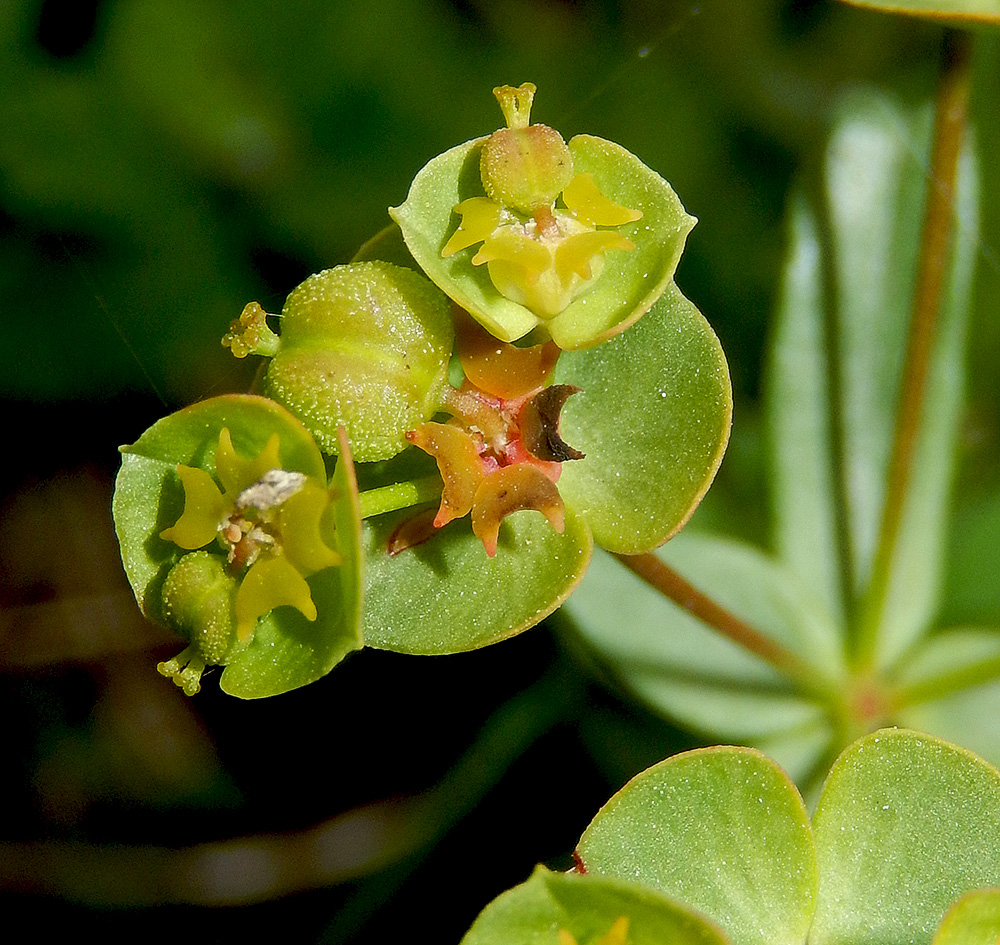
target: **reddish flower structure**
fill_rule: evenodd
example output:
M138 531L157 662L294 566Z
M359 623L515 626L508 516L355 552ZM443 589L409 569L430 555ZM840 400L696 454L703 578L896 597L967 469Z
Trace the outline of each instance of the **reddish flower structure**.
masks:
M428 422L405 435L409 441L435 459L444 484L440 505L433 517L425 514L405 522L389 541L392 555L423 541L452 520L471 513L472 528L490 557L495 556L500 524L506 516L526 508L541 512L557 532L563 531L565 509L556 485L563 461L584 457L561 440L558 429L559 414L567 398L579 389L568 385L547 385L560 351L552 342L524 349L497 340L467 318L458 332L458 352L466 378L460 389L448 389L442 409L453 417L448 423Z

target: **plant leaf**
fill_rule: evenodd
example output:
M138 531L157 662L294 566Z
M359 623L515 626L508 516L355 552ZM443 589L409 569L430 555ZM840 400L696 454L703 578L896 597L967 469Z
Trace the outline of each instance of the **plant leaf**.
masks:
M942 631L921 642L909 652L897 671L894 681L903 693L904 706L894 714L894 721L903 726L933 733L938 736L961 744L995 765L1000 763L1000 727L992 723L1000 714L1000 682L996 679L1000 666L1000 631L996 628L961 627Z
M253 395L226 395L204 401L157 421L134 445L123 448L123 464L115 486L114 513L125 568L142 609L153 619L164 620L159 610L159 588L169 570L185 552L158 534L178 519L184 507L184 494L175 470L178 464L197 466L212 474L221 430L228 427L236 452L245 457L258 455L275 432L279 437L279 456L284 467L326 482L324 460L311 435L291 413L271 400ZM318 616L312 623L293 607L278 607L257 622L252 640L236 650L222 673L223 690L246 699L275 695L306 684L326 674L348 651L360 647L361 561L359 544L360 516L352 463L339 462L332 484L338 493L327 516L332 519L329 544L344 556L343 564L318 571L307 579Z
M774 518L774 540L777 556L821 598L831 616L841 624L845 613L839 564L840 556L833 462L826 329L823 323L821 249L815 221L801 192L790 203L790 240L776 318L767 388L767 412L771 450L770 477Z
M326 473L321 453L307 430L291 413L269 399L251 395L226 395L206 400L165 417L148 429L133 445L122 447L122 466L115 483L113 512L125 570L140 606L147 615L159 619L155 600L147 600L148 591L161 583L167 572L183 553L175 544L159 539L159 533L176 522L184 509L184 494L175 472L178 464L200 467L213 474L215 453L221 429L228 426L236 452L244 456L258 456L273 433L280 435L280 456L285 467L326 481Z
M975 890L960 897L947 912L933 939L933 945L995 945L1000 938L1000 889L994 887Z
M961 893L1000 882L1000 848L995 841L1000 829L1000 772L970 752L935 738L905 730L883 730L856 741L835 762L822 793L813 822L820 877L819 895L809 945L896 945L901 942L929 943L947 908Z
M716 926L690 909L649 888L606 877L551 872L540 865L526 882L502 894L485 908L463 939L461 945L557 945L560 931L565 930L581 945L595 945L623 915L628 921L627 941L632 945L723 945L729 941Z
M601 667L619 683L662 714L715 738L731 739L766 747L799 778L807 774L830 744L834 734L823 705L792 690L778 672L667 600L608 556L597 554L582 584L563 608L571 630L580 636ZM726 539L684 531L656 554L728 610L795 652L833 679L843 671L835 626L820 604L787 570L755 549Z
M844 0L852 5L878 10L883 12L907 15L937 20L956 26L968 26L975 23L1000 24L1000 2L996 0Z
M533 626L559 606L580 580L590 560L593 542L584 520L567 506L564 533L558 534L538 512L521 511L507 517L501 525L497 555L489 559L480 540L473 535L467 517L454 521L424 543L389 557L386 551L389 535L412 511L366 519L361 537L367 566L363 632L366 645L414 654L444 654L471 650L503 640Z
M827 153L824 199L829 218L819 227L801 196L792 201L792 246L780 314L769 403L774 441L775 495L778 552L791 569L797 571L837 614L844 609L840 588L859 600L867 590L879 536L919 245L926 169L914 156L915 145L924 154L929 128L925 114L915 119L891 102L870 92L857 92L843 101ZM956 211L958 235L925 394L925 408L878 637L877 663L884 668L927 628L937 605L945 521L961 401L963 351L975 244L976 194L974 165L969 150L962 158ZM843 535L833 555L832 540L838 529Z
M580 387L582 392L569 399L562 414L563 439L586 454L585 459L564 464L559 486L562 495L587 521L599 546L628 554L645 551L662 543L685 523L709 487L725 451L731 422L732 398L727 364L716 336L698 311L671 282L647 316L618 337L586 351L563 353L557 364L555 382Z
M678 754L636 776L602 808L582 836L577 852L588 872L616 876L647 884L696 909L719 924L735 945L755 943L802 943L806 938L816 898L817 868L808 817L802 799L783 771L771 760L749 748L717 747Z

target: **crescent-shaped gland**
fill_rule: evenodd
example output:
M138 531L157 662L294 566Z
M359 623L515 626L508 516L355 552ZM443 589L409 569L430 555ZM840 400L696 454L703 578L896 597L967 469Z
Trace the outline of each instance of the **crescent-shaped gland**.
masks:
M568 209L582 222L591 226L617 226L637 221L643 217L642 211L632 210L616 203L604 195L599 189L591 173L582 173L576 175L562 193L562 199Z
M564 529L565 507L555 484L538 467L523 463L501 468L485 478L476 493L472 511L472 527L475 535L483 544L488 556L492 558L496 554L499 528L504 518L515 512L523 510L535 510L541 512L556 531L561 533Z
M441 250L441 257L447 258L468 247L486 240L498 226L502 209L499 204L487 197L473 197L462 201L453 208L453 212L461 216L461 221L458 228Z
M437 529L456 518L466 515L473 507L474 499L485 475L475 442L467 432L455 426L431 421L406 434L406 439L434 458L443 481L442 499L433 524Z
M215 538L220 524L231 506L226 500L209 474L200 468L177 465L177 472L184 490L185 502L182 514L176 523L159 534L161 538L174 543L185 550L194 550L205 546Z
M573 385L557 384L545 388L524 403L519 415L519 424L522 442L526 450L537 459L549 462L562 462L586 458L585 454L568 445L561 437L559 430L560 415L566 400L581 389Z
M527 347L520 347L499 341L472 319L466 316L457 320L456 340L459 359L466 377L476 387L497 398L508 400L523 396L545 384L550 377L560 353L558 346L553 342Z
M250 638L258 618L279 606L291 606L300 611L307 620L316 621L317 610L307 581L283 554L272 558L261 558L252 565L237 590L235 602L235 613L238 639L243 642Z

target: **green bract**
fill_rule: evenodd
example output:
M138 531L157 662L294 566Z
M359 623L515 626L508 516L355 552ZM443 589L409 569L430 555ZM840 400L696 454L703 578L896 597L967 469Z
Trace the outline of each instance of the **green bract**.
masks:
M561 945L566 942L582 945L622 945L626 941L632 945L728 945L728 940L716 925L695 911L651 888L609 877L553 873L539 866L528 881L502 895L484 910L462 941L462 945L543 945ZM625 933L615 938L616 923Z
M366 580L364 634L368 645L414 653L447 653L477 648L510 636L537 623L567 597L588 567L593 541L606 549L631 553L648 550L665 541L683 525L711 483L726 447L731 415L731 393L727 367L716 337L693 305L671 285L644 320L600 347L560 355L554 380L582 388L566 403L561 424L565 441L586 453L586 458L564 463L557 485L566 507L565 531L559 535L537 512L516 512L501 525L496 556L489 559L464 518L451 522L426 542L392 556L385 551L391 534L412 512L378 516L365 523Z
M355 460L370 461L390 458L406 446L403 434L431 417L437 411L454 339L448 300L417 272L377 260L335 267L309 277L289 295L281 313L281 336L275 336L264 324L265 313L253 302L223 341L239 358L253 352L273 357L263 376L262 391L300 417L325 452L337 453L337 427L345 427Z
M143 612L189 637L190 645L180 657L161 665L189 693L196 692L205 665L224 664L221 686L229 693L247 698L278 694L322 677L350 650L360 646L361 566L357 493L349 452L339 460L328 492L323 458L308 431L288 411L272 401L252 395L229 395L210 399L160 420L124 452L112 507L126 571Z
M576 852L582 876L555 876L539 869L527 883L497 898L478 918L462 945L561 945L560 930L567 929L581 943L599 941L615 917L627 922L634 945L646 942L647 922L680 924L668 935L660 924L661 941L726 941L734 945L866 945L994 943L1000 926L1000 899L996 887L1000 881L1000 856L995 839L1000 828L1000 772L973 754L941 740L907 730L881 730L855 742L834 762L811 823L801 796L776 763L750 748L719 747L678 754L634 777L603 807L583 834Z
M687 235L694 223L667 182L620 146L599 138L580 134L567 144L575 175L570 186L553 185L560 198L528 215L520 204L506 205L485 195L489 178L480 154L497 139L493 136L478 138L450 150L429 162L415 177L405 202L389 212L401 227L407 247L422 269L439 287L497 337L510 342L541 326L563 350L589 347L623 330L649 310L672 278ZM550 195L541 183L517 190L505 177L503 188L493 181L489 192L512 201ZM515 130L526 133L546 126L531 126ZM546 137L542 149L556 146ZM486 240L477 252L474 244Z

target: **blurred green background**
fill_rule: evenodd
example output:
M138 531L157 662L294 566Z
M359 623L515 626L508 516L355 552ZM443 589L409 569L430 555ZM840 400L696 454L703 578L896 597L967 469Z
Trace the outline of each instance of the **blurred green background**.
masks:
M618 141L667 178L698 219L676 280L716 328L731 362L737 402L732 446L698 521L767 544L759 403L771 308L782 262L784 200L795 175L818 160L833 102L846 86L868 82L913 105L933 94L941 28L850 8L833 0L372 0L364 4L291 0L3 0L0 10L0 266L6 362L0 385L12 426L0 495L0 701L7 722L0 791L0 901L10 922L27 917L36 936L70 927L117 940L136 935L197 941L277 932L294 942L457 941L481 907L541 861L564 868L579 833L600 804L632 773L695 740L599 687L545 626L491 650L424 660L365 650L307 689L261 703L239 704L212 684L189 701L153 671L177 644L139 618L120 568L108 511L117 450L167 411L214 393L247 388L254 365L233 360L218 342L228 323L254 298L273 311L307 274L348 260L405 197L410 179L431 156L502 123L491 88L531 80L539 87L533 117L571 135L584 131ZM973 109L983 168L984 219L949 578L948 622L997 620L1000 610L1000 332L996 316L1000 299L1000 42L986 31L979 37Z

